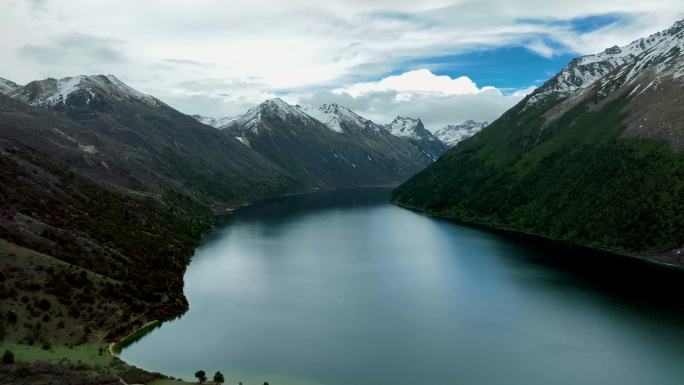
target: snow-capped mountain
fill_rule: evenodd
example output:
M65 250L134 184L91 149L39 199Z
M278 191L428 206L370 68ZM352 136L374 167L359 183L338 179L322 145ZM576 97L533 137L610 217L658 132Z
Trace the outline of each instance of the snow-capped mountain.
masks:
M9 80L0 77L0 93L5 94L7 94L13 91L18 88L19 88L19 85Z
M299 105L298 107L304 112L320 121L333 131L342 133L348 130L361 130L370 129L376 131L383 130L382 126L375 123L368 119L362 117L346 107L334 103L330 104L324 104L318 108L308 105Z
M8 95L32 105L46 108L50 107L59 109L87 105L97 105L102 102L105 95L121 100L134 100L155 107L163 105L161 101L149 95L140 92L130 87L112 75L81 75L72 77L66 77L59 79L50 78L31 82L24 86L15 88Z
M250 109L244 114L230 119L229 123L219 126L225 134L240 141L295 175L321 187L382 184L406 178L435 160L439 154L430 149L426 149L412 140L392 135L382 126L360 116L347 108L334 104L326 104L317 108L312 106L291 105L278 98L268 100ZM437 140L438 145L446 147Z
M391 122L383 127L393 135L407 140L420 148L426 153L431 155L435 160L448 149L447 145L440 140L424 127L424 125L420 119L398 116Z
M457 143L474 135L489 124L489 122L477 122L472 120L468 120L460 124L448 125L438 130L434 135L449 147L454 147Z
M681 93L684 86L684 20L676 23L670 28L647 37L639 39L625 46L609 48L598 54L588 55L574 59L557 74L518 105L520 114L530 111L544 112L545 126L550 124L567 112L591 99L595 105L591 109L599 108L613 100L624 97L626 101L623 137L655 138L667 141L675 148L684 149L684 131L679 114Z
M412 139L423 139L432 137L432 135L424 126L422 120L408 117L397 116L393 121L385 126L385 129L395 136Z
M600 53L583 56L573 60L558 73L530 96L526 103L531 106L549 97L564 97L588 89L598 87L599 96L604 96L621 87L634 84L639 76L646 72L650 72L654 79L654 83L640 84L640 93L657 83L657 79L669 75L676 79L684 76L684 63L677 59L684 49L684 20L676 23L668 29L644 38L638 39L627 45L622 47L615 46L607 49Z
M227 119L228 123L219 126L217 127L222 129L229 128L233 130L238 130L242 132L251 131L258 134L260 130L267 130L271 129L270 124L260 124L264 122L282 121L280 122L291 121L295 121L306 126L322 126L320 122L306 113L296 106L291 105L279 98L274 98L265 101L258 105L248 110L245 114Z
M355 113L351 109L332 103L316 107L309 105L291 105L278 98L266 101L250 109L243 115L218 119L208 118L198 115L192 116L197 120L232 133L236 139L247 145L258 142L254 136L282 131L287 127L291 133L304 128L313 133L323 128L336 135L342 134L346 140L356 142L365 146L372 145L382 149L383 153L393 148L414 147L413 151L417 149L421 157L426 158L428 163L437 159L448 147L426 129L420 119L398 117L388 125L380 125Z

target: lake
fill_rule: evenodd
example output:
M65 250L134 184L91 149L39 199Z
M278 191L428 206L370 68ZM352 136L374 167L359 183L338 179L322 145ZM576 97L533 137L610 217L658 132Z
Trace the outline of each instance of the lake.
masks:
M211 376L217 369L223 372L228 383L285 385L308 384L347 385L610 384L684 384L684 286L681 272L625 258L601 254L561 244L465 226L448 220L432 218L389 204L389 189L356 189L274 199L237 210L204 239L187 270L184 290L191 306L187 314L163 324L122 351L123 360L146 369L188 379L200 368Z

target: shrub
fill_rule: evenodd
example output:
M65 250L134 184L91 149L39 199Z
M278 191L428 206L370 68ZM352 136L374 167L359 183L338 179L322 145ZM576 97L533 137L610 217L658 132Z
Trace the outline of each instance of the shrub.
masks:
M2 360L3 364L12 364L15 362L14 355L11 351L7 350L6 350L3 355Z

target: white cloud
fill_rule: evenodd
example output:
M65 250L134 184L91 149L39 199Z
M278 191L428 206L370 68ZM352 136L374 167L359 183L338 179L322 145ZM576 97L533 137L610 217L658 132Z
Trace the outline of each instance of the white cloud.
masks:
M540 40L534 40L527 45L527 48L536 53L544 57L551 57L554 55L555 51L545 43Z
M466 76L454 78L447 76L437 76L428 70L422 69L384 78L376 82L355 84L343 89L336 89L331 92L323 91L307 95L301 95L288 101L306 104L319 105L325 103L337 103L348 107L361 115L380 123L387 123L399 115L421 118L428 129L434 131L448 124L459 123L469 119L493 121L534 89L534 87L518 90L509 95L505 95L495 87L487 86L480 88Z
M454 55L472 50L514 45L526 47L544 56L565 52L589 53L661 30L684 16L680 0L577 0L570 2L527 0L487 0L473 1L451 0L332 0L321 2L302 0L253 0L248 2L208 0L96 0L4 0L0 20L0 53L0 76L22 83L38 78L67 76L84 73L114 73L133 87L158 96L188 113L229 114L262 98L295 90L344 89L359 96L392 94L398 103L406 97L422 101L454 99L477 100L508 100L508 96L492 96L465 78L445 79L417 74L401 78L377 81L404 63L441 55ZM577 31L562 23L542 23L529 20L561 21L579 17L611 13L627 14L627 21L587 33ZM90 44L87 52L72 44L75 36ZM193 108L192 98L197 98L197 108Z
M426 93L442 95L457 95L474 94L481 91L473 81L465 75L457 78L451 78L445 75L439 76L426 69L420 69L403 73L399 75L392 75L375 82L358 83L344 88L339 88L332 91L335 93L347 93L353 96L359 96L366 93L372 92L395 91L399 93Z

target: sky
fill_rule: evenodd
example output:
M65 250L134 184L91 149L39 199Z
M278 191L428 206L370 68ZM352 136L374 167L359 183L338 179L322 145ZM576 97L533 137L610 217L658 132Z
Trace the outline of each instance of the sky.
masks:
M469 119L492 121L551 76L574 57L599 51L663 30L684 17L684 0L581 0L565 1L533 0L328 0L324 1L278 0L223 1L213 0L3 0L3 11L0 15L0 76L23 85L33 80L88 74L114 74L132 87L155 96L183 112L218 117L239 114L268 98L279 97L291 103L318 105L331 102L342 104L379 123L386 123L398 115L421 118L430 130Z

